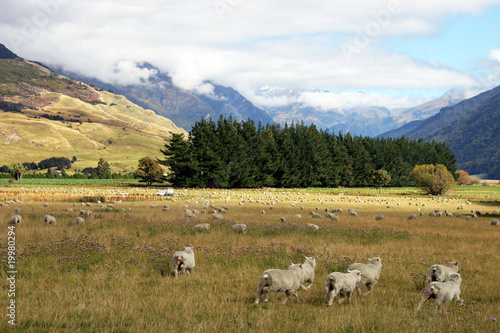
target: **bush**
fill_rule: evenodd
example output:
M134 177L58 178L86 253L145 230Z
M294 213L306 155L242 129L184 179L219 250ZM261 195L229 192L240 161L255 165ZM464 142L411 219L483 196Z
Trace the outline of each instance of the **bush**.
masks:
M455 184L455 180L452 175L447 169L445 165L439 164L435 166L431 164L427 165L418 165L414 167L412 174L417 186L422 187L424 191L428 194L435 195L441 195L446 193L452 189Z

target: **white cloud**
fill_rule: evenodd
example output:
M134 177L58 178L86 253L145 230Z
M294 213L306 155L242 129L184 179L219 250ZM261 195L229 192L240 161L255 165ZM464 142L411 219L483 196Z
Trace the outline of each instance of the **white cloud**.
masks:
M494 60L500 63L500 49L494 49L489 52L489 58L492 60Z
M416 59L410 55L393 53L385 43L387 37L402 39L416 36L425 37L438 33L444 20L459 15L478 15L500 0L442 0L438 1L368 0L353 2L337 0L292 0L285 2L274 0L201 0L179 1L150 0L143 2L128 0L48 0L40 2L29 0L5 0L0 17L0 35L5 36L4 44L23 57L52 64L61 64L69 70L78 71L105 81L136 82L155 74L134 65L146 61L172 75L174 83L183 88L209 95L213 94L213 87L207 80L233 87L258 104L263 98L255 95L256 88L266 84L274 86L309 89L313 88L357 90L378 89L418 89L439 88L445 90L450 88L478 84L471 74L437 63ZM343 96L326 95L306 100L319 107L333 103L354 103L354 99ZM341 47L352 44L359 49L348 60ZM354 41L360 36L360 32L369 38L361 45L354 45ZM406 103L401 98L386 101L392 105ZM490 58L498 61L498 49L490 52ZM267 102L276 104L286 102L282 97ZM357 96L363 103L368 97Z

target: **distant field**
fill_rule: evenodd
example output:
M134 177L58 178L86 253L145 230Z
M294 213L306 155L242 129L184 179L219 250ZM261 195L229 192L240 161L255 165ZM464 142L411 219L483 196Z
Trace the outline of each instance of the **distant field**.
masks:
M378 197L378 189L255 189L251 190L177 189L175 198L154 197L155 188L107 186L51 185L0 186L1 201L23 198L22 202L0 207L0 216L6 221L12 216L14 207L19 207L23 220L15 229L17 253L16 270L16 331L27 332L403 332L498 332L500 316L499 261L500 227L490 226L491 218L500 218L494 211L500 208L500 187L462 187L453 195L436 198L419 195L415 188L387 189ZM382 257L382 278L370 296L353 298L352 304L325 306L324 291L326 276L333 271L344 271L352 262L364 262L374 256ZM286 305L280 304L285 293L272 293L268 304L253 305L258 282L263 271L269 268L285 269L292 263L302 262L305 255L317 258L316 279L309 291L299 291L300 305L292 297ZM430 301L419 314L414 311L426 284L425 275L432 264L441 263L458 260L463 280L461 295L466 305L450 304L436 314ZM181 276L177 281L171 277L171 254L189 244L195 248L196 267L191 277ZM6 278L7 226L5 222L0 237L0 261L2 265L2 297L5 308L9 299L7 292L10 287ZM213 220L209 205L229 207L223 220ZM91 209L93 213L83 226L74 225L79 209ZM248 224L248 234L235 234L230 229L235 222ZM93 197L116 201L88 206L80 201ZM327 218L324 211L342 207L338 222ZM453 217L430 217L428 213L439 208L453 213ZM46 213L57 217L57 226L47 226L41 221ZM204 222L212 224L209 232L196 232L193 226ZM185 207L198 210L197 218L184 218ZM9 325L4 316L0 323L0 332L8 331ZM468 221L464 218L479 210L483 215ZM307 228L309 222L321 227L317 232ZM408 215L424 213L415 220L407 220ZM312 218L310 211L321 213L322 219ZM349 216L348 208L354 209L358 216ZM379 213L384 215L383 220L374 220Z

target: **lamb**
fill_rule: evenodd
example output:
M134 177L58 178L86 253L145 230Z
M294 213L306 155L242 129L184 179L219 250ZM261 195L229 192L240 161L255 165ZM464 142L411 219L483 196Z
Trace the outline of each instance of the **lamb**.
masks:
M286 296L281 303L285 304L290 296L294 295L299 303L301 303L297 293L298 290L304 281L304 272L301 264L296 264L290 266L287 270L269 269L264 272L259 282L255 304L259 304L262 293L265 297L264 302L268 302L268 292L276 292L285 291Z
M76 217L75 219L75 223L76 225L80 225L85 224L85 219L84 219L81 217Z
M173 273L175 278L178 278L178 274L179 268L183 274L190 275L191 271L195 268L195 259L194 252L192 247L185 247L183 251L177 251L172 255L172 259Z
M420 310L422 306L428 299L432 298L436 299L434 304L437 312L439 306L443 303L447 302L451 302L453 300L458 301L463 305L463 300L459 298L461 292L460 287L462 280L460 274L454 273L450 275L449 279L444 282L433 282L429 284L425 290L419 303L417 307L416 311Z
M8 220L8 224L15 225L20 224L22 219L23 218L19 215L15 215L13 216Z
M13 209L14 214L17 214L15 215L19 214L20 210L20 208L16 207Z
M210 228L210 224L206 223L201 223L203 224L198 224L194 226L194 229L200 231L208 231Z
M247 230L247 228L246 224L236 224L232 226L232 230L237 233L241 233L246 234Z
M439 282L443 282L448 280L451 274L456 273L458 273L459 269L458 262L447 262L446 266L444 265L433 265L429 270L428 277L427 279L429 283L435 281Z
M56 219L54 216L50 215L45 215L43 220L46 224L53 225L57 224Z
M353 270L346 273L334 272L328 275L325 290L325 300L328 306L332 305L335 297L339 295L346 298L339 299L338 303L341 304L347 299L350 304L350 299L352 294L362 279L362 275L361 271L357 270Z
M367 264L359 263L355 263L349 266L348 270L352 271L355 270L359 270L361 273L361 280L357 283L356 287L358 295L361 295L361 289L364 285L368 288L367 292L362 295L367 296L372 290L374 286L378 283L380 277L382 265L380 257L370 258Z

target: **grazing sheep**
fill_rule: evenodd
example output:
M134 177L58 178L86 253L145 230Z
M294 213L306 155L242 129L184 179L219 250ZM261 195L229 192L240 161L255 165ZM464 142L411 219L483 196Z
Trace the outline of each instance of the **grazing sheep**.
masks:
M367 296L378 282L380 277L382 265L380 257L370 258L367 264L359 263L355 263L349 266L348 270L352 271L355 270L359 270L362 276L360 282L356 286L357 291L359 296L361 293L361 289L364 285L368 288L367 292L362 295Z
M184 217L187 218L196 218L195 214L193 213L194 212L188 209L184 209Z
M263 214L264 216L265 212L264 210L263 210L261 210L261 214Z
M352 209L349 209L349 214L352 216L358 216L357 212Z
M318 226L314 224L308 224L305 226L309 229L315 230L319 230L319 226Z
M57 224L56 219L54 216L50 215L45 215L43 219L43 220L46 224L53 225Z
M44 207L49 207L49 205L50 204L46 203L45 202Z
M350 304L350 298L356 287L360 282L362 278L361 271L357 270L353 270L346 273L334 272L328 275L325 290L325 300L328 306L332 305L335 297L339 295L346 298L339 299L338 303L341 304L347 299Z
M262 275L258 285L257 295L255 300L255 304L259 304L262 293L265 297L264 302L268 302L268 293L273 292L278 292L283 291L287 295L281 303L285 304L290 296L294 295L299 303L301 303L297 292L304 281L304 272L301 264L296 264L290 266L287 270L271 269L266 270Z
M450 275L449 279L443 282L433 282L429 284L425 290L419 303L417 307L416 311L420 310L422 306L428 299L432 298L436 299L434 304L437 312L439 306L443 303L447 302L451 302L453 300L458 301L463 305L463 300L459 298L461 292L460 287L462 280L460 274L454 273Z
M90 210L80 210L80 215L83 216L90 217L92 215L92 211Z
M301 219L302 218L301 214L296 214L295 217L295 219Z
M152 204L151 203L150 208L156 208L156 205Z
M20 208L16 207L13 209L14 214L18 215L20 211Z
M380 220L384 219L384 216L381 214L380 214L376 216L375 219L376 220Z
M236 224L232 226L232 230L237 233L241 233L246 234L247 230L247 228L246 224Z
M75 224L77 225L81 225L85 224L85 219L84 219L81 217L76 217L75 220Z
M185 247L183 251L177 251L172 255L172 259L173 273L175 278L178 278L178 273L180 269L183 274L189 275L195 266L195 259L194 252L192 247Z
M213 218L217 220L223 220L224 218L222 215L214 212L212 215Z
M321 218L321 214L317 213L318 212L311 211L310 213L313 219L314 218Z
M416 214L410 214L407 218L408 220L415 219L417 218Z
M198 224L194 226L194 229L200 231L208 231L210 228L210 224L206 223L201 223L203 224Z
M67 208L64 210L70 212L74 211L73 208Z
M302 263L302 268L304 272L304 281L301 285L301 289L307 290L311 287L314 281L315 277L315 273L316 261L314 257L305 257L305 260L303 264ZM310 286L306 287L302 284L306 282L308 282Z
M471 220L471 216L466 216L465 219L466 221L470 221Z
M22 219L23 218L19 215L15 215L13 216L8 220L8 224L15 225L20 224Z
M491 221L491 225L496 226L500 225L500 224L499 220L495 219L492 219Z
M287 222L286 221L286 218L284 217L280 217L280 221L283 223Z
M458 273L459 269L458 262L447 262L446 266L444 265L432 265L428 273L428 279L427 277L428 282L435 282L433 281L441 282L446 281L449 279L450 275L454 273Z

